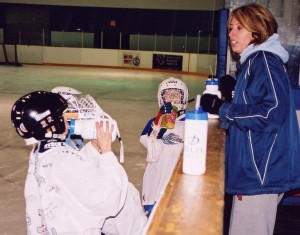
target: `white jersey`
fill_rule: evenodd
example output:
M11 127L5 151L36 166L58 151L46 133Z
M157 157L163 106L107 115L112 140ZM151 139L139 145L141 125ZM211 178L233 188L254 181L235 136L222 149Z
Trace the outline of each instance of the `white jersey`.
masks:
M60 234L79 235L100 235L102 231L106 234L132 235L133 234L140 235L147 220L142 208L138 192L134 186L128 182L127 174L113 153L109 152L101 155L89 142L83 147L81 151L77 151L68 146L56 147L51 149L43 153L36 153L32 151L30 156L28 173L25 186L26 212L27 227L28 235L56 235Z
M162 138L163 139L158 139L150 134L149 137L147 134L140 137L140 141L147 150L147 164L143 179L142 198L142 205L152 205L158 200L160 195L164 192L165 188L168 183L174 169L183 150L184 128L185 122L183 121L176 120L174 129L167 129Z

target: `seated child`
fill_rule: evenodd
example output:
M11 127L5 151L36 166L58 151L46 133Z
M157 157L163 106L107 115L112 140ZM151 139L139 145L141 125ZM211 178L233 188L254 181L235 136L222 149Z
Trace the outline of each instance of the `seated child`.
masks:
M141 135L140 141L147 150L147 164L143 179L142 196L142 203L147 214L149 215L160 196L164 191L174 169L183 150L185 110L186 110L188 103L188 89L185 83L179 79L171 77L163 81L159 86L158 91L158 96L159 112L156 118L153 118L148 122Z

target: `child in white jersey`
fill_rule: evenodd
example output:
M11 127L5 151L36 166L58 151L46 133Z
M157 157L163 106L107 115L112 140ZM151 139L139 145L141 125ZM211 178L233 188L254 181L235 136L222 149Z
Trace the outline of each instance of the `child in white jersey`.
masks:
M91 235L95 234L140 235L147 220L140 202L138 190L128 181L127 174L111 150L112 135L114 127L103 121L96 123L97 139L88 142L80 151L76 150L65 144L65 138L68 132L68 123L64 113L67 108L67 102L60 94L42 91L36 91L23 96L15 102L12 109L11 116L13 124L18 134L25 139L34 138L37 142L30 155L28 173L25 185L26 213L27 228L28 234L87 234Z
M159 85L158 94L159 113L156 118L153 118L148 122L141 135L140 141L147 150L147 166L143 177L142 198L142 203L146 212L149 216L155 204L164 190L178 161L183 149L184 129L184 125L185 109L187 108L188 100L188 90L186 85L182 80L172 77L165 80Z

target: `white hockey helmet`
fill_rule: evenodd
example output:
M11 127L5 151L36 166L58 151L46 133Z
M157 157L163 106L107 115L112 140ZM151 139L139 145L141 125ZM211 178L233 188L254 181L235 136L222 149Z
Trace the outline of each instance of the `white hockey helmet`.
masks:
M61 86L59 86L52 89L51 92L60 94L68 103L68 107L67 112L70 113L74 112L74 113L78 111L78 107L77 96L82 94L83 93L73 88L69 87Z
M158 101L159 108L160 107L166 102L165 99L167 92L176 89L180 92L181 95L180 100L177 100L175 105L177 106L179 110L184 110L187 108L188 102L188 89L185 83L181 80L177 78L171 77L167 79L166 79L160 83L158 90L158 95L157 93ZM174 96L174 102L176 97L175 98Z
M81 94L83 93L73 88L69 87L61 86L59 86L54 88L50 91L54 93L60 93L58 94L62 95L67 101L69 97L72 97L72 95L76 95Z

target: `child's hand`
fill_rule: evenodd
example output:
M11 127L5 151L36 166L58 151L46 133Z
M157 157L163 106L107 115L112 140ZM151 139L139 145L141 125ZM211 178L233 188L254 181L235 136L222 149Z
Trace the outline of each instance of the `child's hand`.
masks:
M157 125L163 126L166 124L164 123L161 125L162 119L165 114L170 114L172 111L172 104L169 102L165 103L163 104L165 105L162 105L154 121L154 125Z
M157 139L161 139L166 131L168 129L164 127L162 128L159 126L153 124L152 126L152 130L151 131L150 136L155 137Z
M98 149L101 153L105 153L111 151L112 139L112 135L114 128L114 126L113 125L109 126L109 122L107 121L99 121L101 122L96 122L96 128L97 136L97 140L93 140L92 142L95 147L97 146L100 149Z

